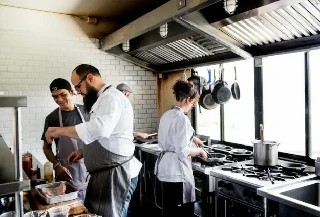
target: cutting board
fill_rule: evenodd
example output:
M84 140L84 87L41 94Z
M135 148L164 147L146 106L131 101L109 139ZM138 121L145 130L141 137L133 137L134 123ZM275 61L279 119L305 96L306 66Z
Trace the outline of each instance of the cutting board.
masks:
M29 194L30 204L33 210L46 210L52 207L53 207L61 205L69 205L70 207L69 216L71 216L81 214L88 213L86 207L77 199L67 201L51 204L47 204L39 197L34 188L32 188Z

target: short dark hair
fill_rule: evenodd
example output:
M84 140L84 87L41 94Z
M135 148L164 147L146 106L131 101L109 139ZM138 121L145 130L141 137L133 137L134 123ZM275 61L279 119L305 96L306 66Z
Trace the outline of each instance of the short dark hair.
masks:
M66 80L62 78L56 78L58 79L54 79L51 83L49 87L50 91L53 92L55 90L65 89L69 91L72 89L71 84Z
M95 67L91 65L87 64L81 64L77 66L73 71L75 71L75 73L80 77L78 78L82 78L90 73L96 76L102 77L101 76L101 74L100 74L98 69Z

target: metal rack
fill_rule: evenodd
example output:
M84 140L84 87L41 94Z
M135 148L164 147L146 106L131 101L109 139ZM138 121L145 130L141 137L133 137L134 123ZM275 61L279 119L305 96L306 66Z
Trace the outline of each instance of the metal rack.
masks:
M15 210L16 216L21 217L23 216L23 191L30 190L30 181L23 173L22 166L21 145L22 141L21 136L21 114L20 107L27 107L27 96L0 96L0 108L6 107L10 107L14 108L14 125L15 123L14 132L15 139L14 150L14 154L12 154L10 150L0 134L0 157L1 161L0 168L0 196L15 193Z

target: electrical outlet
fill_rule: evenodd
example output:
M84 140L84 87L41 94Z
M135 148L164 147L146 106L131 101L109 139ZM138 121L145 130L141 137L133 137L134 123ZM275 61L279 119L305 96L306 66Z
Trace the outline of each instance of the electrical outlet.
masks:
M178 10L186 6L186 0L177 0L177 8Z

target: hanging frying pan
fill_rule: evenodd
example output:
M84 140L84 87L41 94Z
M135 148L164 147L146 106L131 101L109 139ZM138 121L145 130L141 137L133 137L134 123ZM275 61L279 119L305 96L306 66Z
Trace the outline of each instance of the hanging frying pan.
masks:
M206 86L204 86L202 92L200 96L199 103L203 108L210 110L215 108L219 105L213 100L212 93L212 89L213 87L211 81L211 70L209 69L207 69L208 73L208 82Z
M240 98L240 90L239 85L237 81L237 78L236 67L234 67L235 79L234 83L232 84L231 89L232 96L235 100L239 100Z
M231 96L231 91L227 83L227 82L224 81L224 71L223 67L220 67L220 78L215 84L214 88L212 92L212 96L214 101L219 104L225 104L230 100Z

